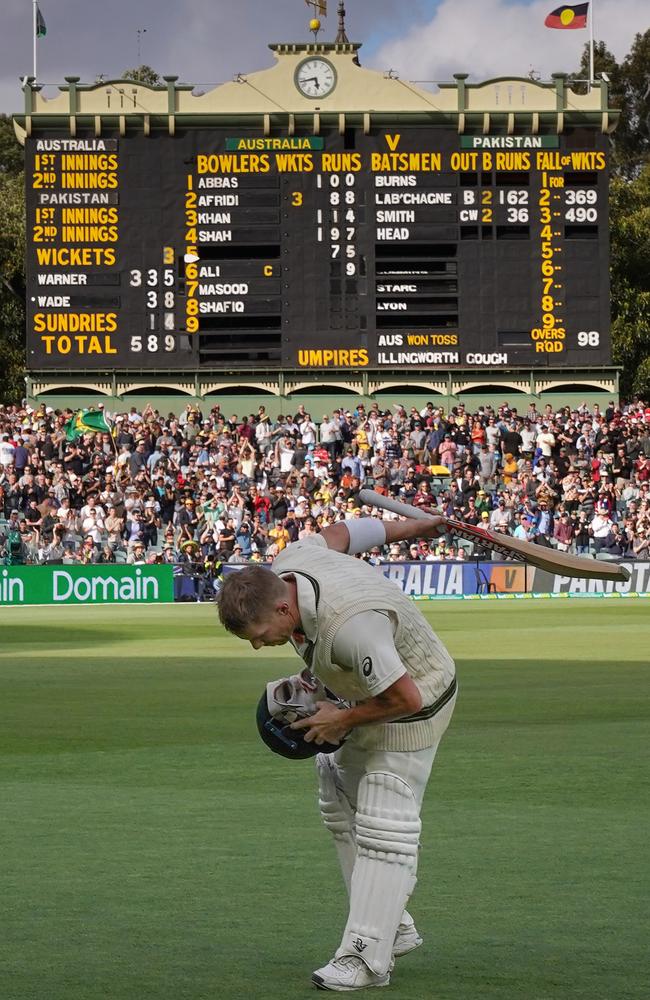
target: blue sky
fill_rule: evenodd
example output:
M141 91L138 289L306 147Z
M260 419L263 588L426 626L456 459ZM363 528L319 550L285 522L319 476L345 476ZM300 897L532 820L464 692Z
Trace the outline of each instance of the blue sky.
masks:
M162 73L172 73L204 87L228 80L237 72L249 72L272 65L273 58L267 47L268 42L309 40L307 24L311 12L302 0L157 0L39 0L48 35L38 43L39 81L61 83L65 75L77 75L89 83L101 72L109 79L137 63L137 30L142 28L142 59ZM525 75L532 67L547 78L553 70L573 70L577 65L587 31L553 31L543 27L544 18L560 0L362 0L346 0L348 37L363 44L361 60L364 65L383 70L392 68L404 79L449 79L453 72L473 72L476 78L504 75ZM31 0L3 0L0 45L0 111L7 113L23 109L18 79L32 69ZM628 50L635 33L650 27L649 0L597 0L595 30L621 58ZM336 36L336 0L331 0L321 39L332 40Z

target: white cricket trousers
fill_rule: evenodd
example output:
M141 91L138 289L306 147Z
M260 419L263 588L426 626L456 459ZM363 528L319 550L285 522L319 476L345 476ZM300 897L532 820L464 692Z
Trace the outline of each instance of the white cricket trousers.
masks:
M439 744L452 716L455 704L455 696L440 712L436 719L437 740L430 747L416 751L390 751L374 750L363 746L363 734L358 741L352 736L324 765L334 783L337 799L347 801L349 819L342 823L333 822L326 803L320 800L325 825L334 832L339 859L350 896L350 913L337 956L359 953L372 971L380 975L389 970L393 944L399 927L408 927L414 922L405 907L416 881L420 813L424 794ZM394 863L394 851L410 860ZM386 899L391 899L394 905L382 905ZM357 840L361 846L361 854L357 854ZM382 855L383 844L388 853Z

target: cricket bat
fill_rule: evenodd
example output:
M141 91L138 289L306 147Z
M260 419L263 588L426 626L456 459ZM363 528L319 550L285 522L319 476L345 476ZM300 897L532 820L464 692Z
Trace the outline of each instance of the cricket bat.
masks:
M507 535L450 518L435 512L437 516L443 516L446 529L461 538L474 542L509 559L527 563L553 574L582 578L610 580L617 582L627 582L631 576L626 567L618 564L598 562L594 559L581 557L514 538ZM385 496L368 489L362 489L358 495L362 503L381 508L406 517L424 520L430 519L432 512L428 513L421 509L402 502L390 496Z

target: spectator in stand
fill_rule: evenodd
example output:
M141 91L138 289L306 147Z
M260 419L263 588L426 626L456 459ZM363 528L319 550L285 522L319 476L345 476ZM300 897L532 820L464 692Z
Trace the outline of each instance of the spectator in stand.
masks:
M78 561L83 564L93 564L97 562L99 555L93 536L88 534L84 539L81 547L77 555Z
M330 418L326 413L320 426L320 442L326 450L329 460L333 462L336 457L337 431L338 429L333 419Z
M500 434L501 448L502 453L511 453L514 458L518 459L520 455L523 443L523 439L518 429L518 422L515 420L511 420L506 427Z
M533 526L534 528L534 539L537 544L544 545L548 547L552 544L550 540L554 534L554 520L550 509L548 500L541 496L537 509L536 515Z
M284 549L291 540L291 537L288 528L290 524L287 523L289 519L285 519L285 522L279 522L269 529L268 535L270 542L267 552L271 552L274 556Z
M453 469L456 456L458 450L458 446L452 438L452 433L445 433L442 441L439 447L439 461L441 465L445 467L451 472Z
M519 467L519 463L511 453L505 453L502 469L502 480L505 487L509 487L516 482L520 470Z
M229 565L235 564L236 565L247 564L250 558L244 554L242 546L239 544L235 544L233 550L232 555L230 555L227 561Z
M634 536L632 544L632 552L635 558L640 559L646 559L650 558L650 528L638 528Z
M240 525L235 537L235 544L234 549L239 548L241 553L244 557L246 559L250 558L252 551L252 545L251 526L247 521L243 521Z
M555 445L555 437L549 428L547 424L542 424L541 428L536 439L536 446L542 456L546 459L550 459L552 455L552 451Z
M146 561L145 554L146 552L144 542L136 540L133 545L127 557L126 562L131 565L143 565Z
M495 483L498 469L498 458L494 444L483 444L477 456L479 481L482 488L488 487L493 488Z
M558 550L565 552L570 551L574 530L568 511L563 511L554 526L553 536L557 544Z
M179 546L188 541L194 541L198 524L198 517L195 508L195 500L190 496L186 496L183 500L174 519L174 523L178 530Z
M505 497L501 496L498 501L497 507L490 513L489 521L489 525L492 530L496 530L505 533L509 533L509 528L512 522L512 510L506 507Z
M533 521L530 515L524 513L519 516L518 523L513 532L513 536L518 539L529 542L534 540L535 532Z
M606 546L612 527L611 515L607 505L601 505L589 526L589 534L593 541L593 549L595 553L599 552Z
M471 442L473 453L475 456L479 454L482 446L487 443L487 436L484 422L479 419L474 419L471 430Z
M431 492L430 485L426 479L422 479L415 492L411 500L412 506L427 509L436 507L436 502L435 498Z
M153 497L149 496L144 503L142 531L142 538L144 543L147 548L156 544L159 530L161 526L161 521L156 508L157 504Z
M134 508L127 516L123 533L123 536L129 551L133 549L136 543L143 544L143 526L142 522L143 518L142 511L138 508Z
M629 545L627 537L621 530L620 526L616 523L612 523L609 535L605 539L600 551L601 552L611 556L621 558L626 555Z
M575 552L579 555L586 555L589 553L590 541L589 524L586 513L583 510L572 516Z
M352 476L359 480L362 484L365 478L365 468L363 462L359 456L355 456L352 447L346 448L346 453L341 462L341 471L349 470Z
M501 431L494 416L489 416L485 425L485 443L487 447L492 447L495 451L500 449L501 435Z

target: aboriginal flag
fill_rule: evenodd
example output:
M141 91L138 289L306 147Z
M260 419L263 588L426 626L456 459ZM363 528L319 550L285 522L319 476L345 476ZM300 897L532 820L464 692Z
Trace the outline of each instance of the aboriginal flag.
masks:
M546 27L557 29L584 29L587 25L587 19L589 7L589 3L583 3L572 5L562 5L549 14L544 22Z

